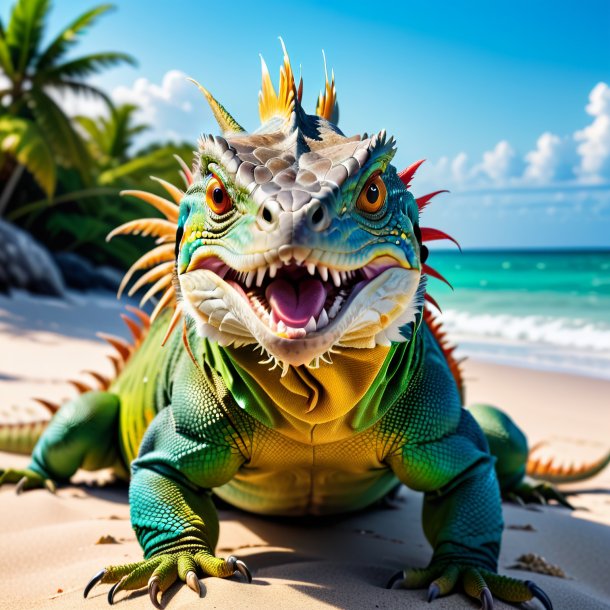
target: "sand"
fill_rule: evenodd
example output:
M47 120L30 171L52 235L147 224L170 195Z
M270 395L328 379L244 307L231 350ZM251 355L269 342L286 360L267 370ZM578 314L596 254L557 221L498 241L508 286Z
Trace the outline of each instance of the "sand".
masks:
M423 591L385 590L383 585L395 571L406 565L425 565L431 553L420 524L421 496L403 489L396 509L378 508L331 521L304 523L265 519L229 509L220 510L221 532L218 553L225 556L234 553L245 559L255 575L252 586L235 580L205 579L201 600L187 587L173 586L164 597L163 605L169 608L291 608L428 608ZM62 488L55 496L40 489L16 497L12 488L0 488L0 556L1 608L106 608L108 586L99 585L85 602L81 592L88 579L104 565L140 560L141 553L130 526L126 487L91 485L108 477L79 473L72 485ZM5 421L34 417L39 413L28 398L36 394L57 399L74 394L63 380L85 368L109 368L105 360L106 348L94 337L94 329L123 334L115 301L100 295L72 297L68 303L19 295L11 300L0 296L0 417ZM607 569L610 546L610 471L606 471L592 480L572 487L571 500L578 510L570 511L553 506L531 509L504 504L506 526L499 565L502 573L535 581L547 591L558 609L610 608L610 580ZM610 427L610 382L468 361L465 368L469 402L483 401L500 405L518 421L532 441L551 440L544 451L579 461L592 459L605 451ZM536 552L564 570L565 579L512 569L518 556ZM120 607L135 609L152 607L145 593L119 593ZM434 608L473 609L479 605L458 594L434 602ZM0 453L0 466L26 466L25 457ZM113 536L114 544L95 544L103 536ZM495 608L511 607L498 601Z

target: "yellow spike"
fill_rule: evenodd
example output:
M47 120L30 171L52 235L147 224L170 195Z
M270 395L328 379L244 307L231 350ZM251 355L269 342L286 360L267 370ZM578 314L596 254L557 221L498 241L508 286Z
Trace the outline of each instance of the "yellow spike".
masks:
M219 126L224 134L241 133L245 131L230 114L211 94L206 88L192 78L188 78L189 81L196 85L205 97Z
M175 235L164 235L166 236L161 236L156 239L155 242L158 246L159 245L170 243L172 244L172 247L175 247Z
M126 305L126 309L131 313L135 315L140 320L146 330L150 327L150 318L148 314L139 308L128 305Z
M174 260L174 244L163 244L146 253L135 262L126 273L123 278L119 287L117 295L119 299L124 289L136 271L149 268L165 261Z
M105 241L109 241L115 236L121 234L140 234L143 236L153 235L154 237L169 236L174 236L176 232L176 224L165 219L151 218L144 218L127 222L117 227L108 234Z
M117 350L124 363L128 359L131 354L132 348L131 344L119 337L98 331L97 336L106 341Z
M321 92L319 96L315 112L319 116L329 121L336 120L335 114L336 112L336 92L334 71L331 71L331 80L329 83L326 59L325 54L323 50L324 67L325 73L325 82L324 93Z
M175 328L180 320L182 316L182 305L178 304L171 319L167 329L164 337L161 343L162 346L164 346Z
M262 56L261 61L262 79L261 90L259 94L259 113L262 124L274 117L281 117L285 119L289 119L294 109L297 93L294 76L289 57L282 39L280 37L283 53L283 64L280 69L280 81L278 94L276 92L272 83L268 68Z
M172 285L165 293L156 306L151 315L151 321L155 322L154 321L164 308L170 304L175 295L175 291Z
M172 272L174 268L174 262L172 261L157 265L142 275L132 286L128 292L128 296L132 296L139 289L146 284L157 280L166 275L172 276Z
M163 289L170 285L172 281L172 276L165 275L156 282L153 285L145 294L140 301L139 306L141 307L153 296L158 292ZM151 320L155 319L151 315Z
M186 317L183 322L182 339L184 345L190 358L197 368L200 368L199 364L196 359L193 353L188 339L187 326Z
M160 178L154 176L150 176L151 179L159 183L168 193L171 196L175 203L179 205L184 195L183 191L174 185Z
M153 193L140 190L124 190L120 192L120 196L132 196L145 202L152 206L165 215L168 220L175 224L177 223L179 214L179 208L175 203ZM159 182L163 183L164 181L157 179ZM174 225L174 233L176 229Z

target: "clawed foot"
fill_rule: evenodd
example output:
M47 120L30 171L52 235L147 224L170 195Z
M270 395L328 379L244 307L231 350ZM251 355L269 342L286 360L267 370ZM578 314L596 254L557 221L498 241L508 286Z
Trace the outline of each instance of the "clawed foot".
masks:
M46 488L52 493L56 493L56 484L50 479L46 478L39 474L29 469L0 469L0 486L6 483L12 484L16 484L15 490L17 494L21 494L23 491L40 488Z
M576 509L568 501L565 496L549 483L544 482L526 481L522 481L519 485L504 494L505 499L516 503L522 506L531 503L546 505L549 501L553 500L557 502L561 505L572 510Z
M454 592L459 582L468 595L481 601L483 610L493 610L493 596L505 601L513 603L525 602L537 597L546 610L552 610L553 606L549 598L544 591L531 581L524 581L496 574L487 570L461 564L451 563L443 566L432 565L424 569L407 569L396 574L388 581L387 588L392 588L398 581L403 588L412 589L428 588L427 598L429 603L441 596L447 595Z
M114 583L108 593L108 603L113 605L117 592L124 590L133 590L147 587L151 601L156 608L161 608L159 597L179 578L191 589L200 596L201 590L198 574L220 577L229 577L238 572L249 584L252 580L251 574L245 563L233 556L223 559L217 558L210 553L205 551L194 552L167 553L158 555L144 561L118 566L106 567L94 576L83 590L85 599L93 587L100 583Z

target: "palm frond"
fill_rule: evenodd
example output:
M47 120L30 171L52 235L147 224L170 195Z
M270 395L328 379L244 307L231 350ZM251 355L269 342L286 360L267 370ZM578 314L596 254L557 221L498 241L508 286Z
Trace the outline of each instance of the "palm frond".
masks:
M41 90L34 89L28 93L32 103L29 105L38 124L46 134L47 138L57 158L60 163L78 170L86 185L89 181L88 171L91 164L90 156L84 142L71 123L70 120L52 98Z
M40 128L34 122L24 119L5 115L0 118L0 152L11 155L30 172L47 196L51 197L55 190L56 182L56 169L54 157Z
M102 90L90 84L80 81L64 80L66 79L56 82L45 82L43 86L44 90L50 90L55 91L61 95L68 91L80 95L101 98L107 105L112 106L112 99Z
M38 73L38 79L47 83L56 83L65 79L86 78L95 74L106 68L112 67L122 63L127 63L131 65L135 65L135 60L128 54L117 52L100 52L81 57L47 69Z
M6 33L6 42L10 51L13 69L20 74L25 75L26 69L32 61L36 54L42 38L45 23L50 6L50 0L18 0L14 5Z
M45 70L55 65L58 60L65 55L70 48L78 43L79 37L85 32L87 28L95 23L100 16L114 8L113 4L103 4L93 8L82 14L65 27L47 47L40 55L36 62L35 66L37 70Z
M5 73L10 79L14 72L14 68L9 47L6 38L6 33L3 24L0 19L0 66Z

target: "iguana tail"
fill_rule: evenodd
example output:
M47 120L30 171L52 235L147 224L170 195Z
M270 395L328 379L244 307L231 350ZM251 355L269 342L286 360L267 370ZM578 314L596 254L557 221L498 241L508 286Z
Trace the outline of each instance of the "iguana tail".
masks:
M0 450L18 454L23 454L27 455L31 454L38 440L47 426L50 420L42 420L29 422L0 424Z
M95 371L84 371L95 380L95 384L90 385L79 380L69 380L68 383L72 384L80 394L97 390L108 390L113 381L117 378L132 355L146 336L150 327L151 319L144 311L134 307L126 306L127 310L137 318L137 322L125 314L120 314L134 338L132 343L118 337L101 333L97 335L107 341L114 349L116 353L108 355L114 369L114 377L110 378ZM50 417L46 418L42 417L33 421L0 423L0 451L27 455L31 454L38 440L46 428L52 416L61 408L62 404L58 404L42 398L32 398L48 411Z
M591 478L606 468L610 462L610 451L600 458L592 462L582 464L577 466L573 464L567 466L561 465L556 465L553 458L545 460L533 457L533 454L540 445L536 445L531 449L526 468L526 474L533 478L543 480L553 484L573 483L585 480Z
M69 380L80 394L96 390L108 390L127 362L146 337L152 323L164 309L171 308L174 312L161 344L165 343L182 318L181 305L177 303L173 281L175 239L179 208L184 192L177 187L161 179L153 178L170 194L170 200L146 191L125 191L121 193L145 202L163 214L165 219L147 218L130 221L116 228L108 235L107 240L118 234L134 234L151 235L157 238L157 247L141 256L126 273L119 288L118 297L136 272L146 271L133 285L129 291L130 296L145 284L153 282L152 288L147 291L140 303L140 307L163 289L162 295L150 316L138 308L127 306L127 310L134 316L136 321L125 314L120 314L133 336L133 342L128 342L121 338L101 333L97 334L115 349L116 354L108 356L114 368L114 377L110 378L93 371L85 371L96 381L92 386L77 380ZM0 424L0 451L30 454L47 426L50 419L42 419L38 421ZM182 176L187 188L193 182L192 173L183 161L176 157L182 168ZM42 399L35 399L53 415L61 406Z

